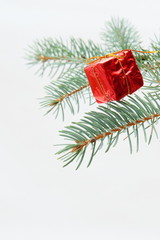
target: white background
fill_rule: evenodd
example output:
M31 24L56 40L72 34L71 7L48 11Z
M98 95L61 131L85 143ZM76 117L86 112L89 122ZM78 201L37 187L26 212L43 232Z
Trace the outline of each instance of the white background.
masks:
M160 23L159 0L129 1L122 0L106 1L100 0L96 1L90 0L51 0L26 0L0 0L0 7L0 144L0 240L81 240L101 240L105 239L114 240L139 240L160 239L160 161L159 152L160 142L155 137L149 146L142 141L139 152L130 155L128 143L124 141L120 143L106 155L99 153L96 157L91 167L87 169L85 163L77 172L74 165L62 169L62 162L57 161L53 145L64 141L58 135L58 131L68 124L74 117L68 114L67 121L63 123L60 119L55 120L51 114L43 118L44 110L40 109L38 98L44 95L43 86L49 82L48 77L40 78L34 74L34 69L28 69L24 58L26 49L34 40L49 37L56 38L60 36L65 40L71 36L80 37L84 39L90 39L100 42L99 35L104 26L104 22L115 16L124 17L134 24L141 34L142 39L147 46L149 39L154 37L155 32L158 36L160 32Z

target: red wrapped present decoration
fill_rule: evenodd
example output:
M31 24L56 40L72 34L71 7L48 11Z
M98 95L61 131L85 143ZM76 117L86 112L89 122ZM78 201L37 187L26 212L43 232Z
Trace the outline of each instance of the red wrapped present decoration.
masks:
M115 100L118 101L129 94L131 94L141 87L143 86L143 81L141 73L137 66L136 61L132 53L132 50L127 49L101 57L98 57L98 59L91 62L89 64L84 70L86 74L94 96L98 103L103 103Z

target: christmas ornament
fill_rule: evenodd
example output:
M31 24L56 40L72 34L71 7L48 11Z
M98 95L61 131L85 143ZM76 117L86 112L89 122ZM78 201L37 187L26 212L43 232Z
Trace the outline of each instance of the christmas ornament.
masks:
M129 94L131 94L143 86L143 79L140 71L137 66L136 61L132 53L133 50L126 49L118 52L109 54L105 56L99 57L94 57L87 60L88 66L84 70L86 74L94 96L98 103L103 103L115 100L118 101ZM91 62L88 61L95 58L99 58Z

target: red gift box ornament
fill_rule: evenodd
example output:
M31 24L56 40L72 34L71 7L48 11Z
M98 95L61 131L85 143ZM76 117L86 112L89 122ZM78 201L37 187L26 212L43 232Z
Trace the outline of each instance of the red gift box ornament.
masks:
M129 94L131 94L143 86L143 79L140 71L137 66L136 61L131 51L142 52L144 51L139 51L126 49L118 52L109 54L105 56L99 57L95 57L87 59L87 64L89 64L84 70L86 74L92 91L97 103L103 103L116 100L118 101ZM147 51L146 53L154 53L158 51ZM88 62L94 58L99 58L91 62Z

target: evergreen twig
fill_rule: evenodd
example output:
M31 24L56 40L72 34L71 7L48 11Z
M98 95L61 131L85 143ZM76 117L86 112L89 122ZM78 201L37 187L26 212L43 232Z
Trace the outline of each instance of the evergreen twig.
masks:
M112 18L110 21L106 22L105 27L102 33L101 34L104 44L110 52L114 52L119 51L125 49L140 49L141 40L138 32L132 24L130 24L128 20L123 18L122 19L116 18Z
M154 124L159 120L160 116L160 96L157 95L155 98L149 94L144 94L144 98L140 98L137 94L134 98L130 96L128 101L113 102L107 103L107 107L103 106L98 107L97 112L93 111L88 113L80 122L72 124L65 129L60 132L62 137L66 138L68 141L72 141L72 143L67 145L64 149L59 151L58 154L62 154L67 153L68 161L78 159L90 144L92 149L91 154L91 159L95 154L96 150L96 146L100 140L98 149L102 146L105 138L108 138L107 151L114 145L114 146L118 143L119 135L122 133L126 133L127 135L130 147L130 151L132 152L131 128L134 133L137 140L137 150L139 147L139 128L142 128L144 132L145 140L147 135L145 131L149 128L153 128ZM150 143L152 134L147 142ZM85 156L83 153L83 160ZM63 161L63 154L62 158Z
M49 75L52 79L56 74L60 76L59 77L69 68L73 69L80 65L84 66L85 62L86 59L92 57L94 53L94 55L103 55L105 54L102 49L99 45L90 40L87 42L85 42L81 39L70 38L68 43L65 44L60 38L60 40L56 39L55 40L48 38L50 39L46 39L39 41L35 41L33 45L29 46L27 60L28 58L28 64L32 66L33 65L38 65L39 67L37 73L39 72L43 76L45 72L48 72L48 77Z
M53 112L56 118L59 114L61 111L63 120L64 120L65 116L63 113L67 105L73 115L75 112L76 107L78 113L80 106L80 99L81 99L85 102L87 101L90 105L93 97L91 93L87 79L81 68L76 68L70 72L70 71L63 75L63 77L56 80L52 82L47 86L45 87L46 95L42 100L41 102L41 106L49 108L48 112L46 113Z

